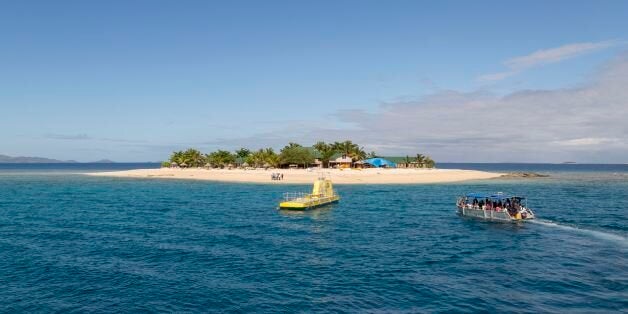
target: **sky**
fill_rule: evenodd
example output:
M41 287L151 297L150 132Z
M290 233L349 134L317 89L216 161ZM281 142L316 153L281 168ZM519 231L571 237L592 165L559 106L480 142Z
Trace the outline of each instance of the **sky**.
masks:
M192 147L207 152L218 149L282 147L289 141L309 145L317 141L338 141L349 139L382 156L429 155L439 162L551 162L628 163L628 1L149 1L0 1L0 154L91 161L105 159L128 162L165 160L172 151Z

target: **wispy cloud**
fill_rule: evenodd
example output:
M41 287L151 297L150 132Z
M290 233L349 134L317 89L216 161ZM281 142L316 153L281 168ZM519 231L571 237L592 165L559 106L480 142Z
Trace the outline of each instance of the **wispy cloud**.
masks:
M48 133L43 136L43 137L48 139L63 140L90 140L93 138L85 134L60 134Z
M336 112L337 125L351 125L343 129L324 126L301 125L243 139L231 139L224 142L258 145L279 145L295 140L307 145L318 140L334 140L351 139L378 153L400 155L424 152L434 156L437 160L489 162L510 161L563 161L567 160L597 162L628 162L628 64L628 53L619 56L600 70L585 84L579 87L550 90L523 90L504 96L499 96L483 91L470 92L442 91L414 101L404 101L382 104L378 111L354 110Z
M539 50L528 55L516 57L507 60L503 63L507 70L501 72L486 74L478 77L479 81L485 82L502 80L509 77L531 68L553 63L561 62L561 61L588 53L605 49L618 45L620 41L610 40L608 41L581 43L577 43L565 45L558 47L549 49Z
M145 141L137 140L131 140L114 138L100 137L93 137L88 135L84 133L74 134L65 134L50 133L42 135L44 138L49 139L71 141L101 141L105 142L128 143L145 143Z

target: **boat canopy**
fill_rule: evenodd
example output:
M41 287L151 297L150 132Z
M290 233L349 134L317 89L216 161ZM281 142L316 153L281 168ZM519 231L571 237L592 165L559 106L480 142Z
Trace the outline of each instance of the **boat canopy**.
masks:
M520 199L524 199L526 198L520 196L510 195L498 193L489 194L485 193L469 193L465 195L468 198L487 199L485 198L496 200L503 200L513 198Z

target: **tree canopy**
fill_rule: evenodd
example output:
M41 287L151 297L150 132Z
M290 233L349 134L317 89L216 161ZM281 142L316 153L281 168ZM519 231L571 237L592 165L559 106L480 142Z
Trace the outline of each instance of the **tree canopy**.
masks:
M357 161L369 158L374 158L378 156L375 152L366 153L363 147L349 140L339 142L327 143L323 141L316 142L312 147L305 147L299 143L291 142L282 149L278 155L272 148L263 148L256 151L252 151L246 148L240 148L232 153L225 150L219 150L203 155L199 150L192 148L182 151L177 151L173 152L168 161L164 162L161 166L169 167L171 163L175 163L180 166L195 167L199 167L208 164L214 167L224 167L230 164L243 161L252 166L257 167L278 167L293 164L301 165L307 167L313 163L317 157L319 158L324 168L329 167L330 160L337 154L341 154L352 159L353 161ZM435 162L427 155L417 154L414 160L420 167L426 167L431 168L435 166ZM410 157L406 156L405 160L408 165L410 162Z
M236 155L232 154L228 151L223 150L220 150L213 152L206 155L206 162L213 166L223 167L228 165L234 163L236 158Z
M174 151L170 158L170 163L174 162L181 166L181 165L185 165L189 167L198 167L203 165L204 161L204 157L200 151L192 148L182 151Z
M314 162L314 157L307 148L301 146L297 144L295 145L289 145L283 148L280 153L279 158L280 164L282 165L297 164L302 165L305 167Z
M335 142L331 145L337 152L341 153L345 156L349 157L355 161L366 159L367 155L363 148L349 140L346 140L342 142Z
M313 145L313 148L317 150L320 154L321 156L321 160L323 168L328 168L330 159L337 153L337 151L333 145L331 144L326 143L322 141L320 141Z

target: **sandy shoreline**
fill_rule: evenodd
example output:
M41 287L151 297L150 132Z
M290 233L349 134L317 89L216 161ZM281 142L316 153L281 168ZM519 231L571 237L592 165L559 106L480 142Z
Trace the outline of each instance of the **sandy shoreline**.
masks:
M252 170L235 169L231 170L219 169L208 170L204 169L176 169L163 168L159 169L143 169L107 172L88 173L87 175L112 177L131 178L183 179L201 180L227 182L256 183L283 184L310 184L320 175L321 171L314 170L310 171L303 169L274 169L264 170L260 169ZM332 179L335 184L404 184L439 183L496 178L501 176L501 173L496 173L472 170L450 169L366 169L362 170L346 169L342 170L334 169L325 169L324 173ZM271 180L271 173L284 173L284 180L278 181Z

